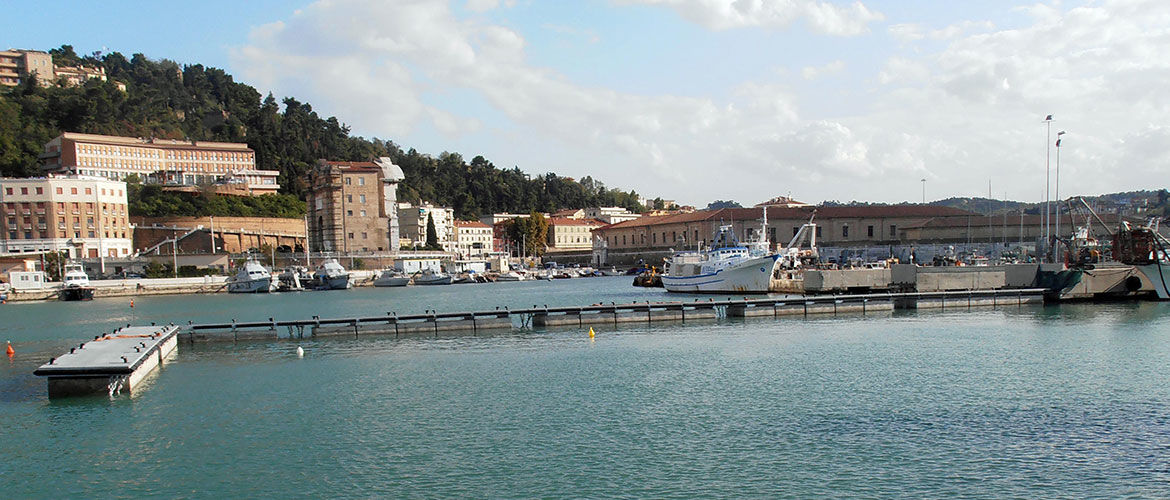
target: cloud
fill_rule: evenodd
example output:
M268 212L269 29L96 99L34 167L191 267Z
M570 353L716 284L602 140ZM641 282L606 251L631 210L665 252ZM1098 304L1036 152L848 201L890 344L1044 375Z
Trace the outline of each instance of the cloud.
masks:
M791 191L798 199L918 200L921 177L930 179L930 197L985 195L989 178L997 195L1032 200L1043 198L1046 143L1043 115L1056 114L1057 126L1069 132L1062 153L1062 195L1150 188L1167 172L1170 130L1163 126L1170 104L1164 97L1164 82L1170 80L1170 60L1159 52L1170 44L1170 4L1154 1L1103 1L1069 9L1044 4L1021 10L1017 25L1000 29L978 18L938 27L895 22L866 43L866 52L828 52L826 64L795 69L753 73L714 93L687 95L668 86L639 94L574 81L554 67L530 64L528 30L553 29L550 25L496 24L479 16L464 18L446 1L333 0L314 3L280 22L255 28L247 44L232 51L233 65L245 81L311 102L319 112L337 115L361 135L387 137L412 147L425 132L440 134L433 149L482 154L498 164L577 177L590 175L609 184L700 205L717 198L752 203ZM811 16L821 4L802 2L644 0L666 6L717 29L744 26L783 27L795 22L828 23L831 15ZM880 17L859 4L839 8L838 25L866 26ZM764 68L778 65L755 47L739 47ZM817 79L835 74L831 89ZM573 25L586 34L589 25Z
M868 32L868 24L885 19L880 12L872 11L859 1L846 6L839 6L829 2L813 0L622 0L623 3L636 3L667 6L673 9L686 19L714 30L721 30L747 27L784 28L802 19L814 33L840 36L852 36Z
M844 61L836 60L821 66L807 66L802 69L801 72L802 77L807 80L813 80L825 75L837 73L841 72L845 67Z

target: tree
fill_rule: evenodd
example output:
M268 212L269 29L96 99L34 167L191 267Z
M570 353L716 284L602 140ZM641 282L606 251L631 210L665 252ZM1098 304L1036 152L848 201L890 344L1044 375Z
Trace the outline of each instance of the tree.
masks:
M506 228L506 233L510 241L522 246L524 254L542 256L545 250L548 232L548 222L540 212L532 211L528 217L517 217L510 220Z
M428 216L426 230L426 238L425 249L430 250L443 250L438 241L438 237L432 214L428 213Z

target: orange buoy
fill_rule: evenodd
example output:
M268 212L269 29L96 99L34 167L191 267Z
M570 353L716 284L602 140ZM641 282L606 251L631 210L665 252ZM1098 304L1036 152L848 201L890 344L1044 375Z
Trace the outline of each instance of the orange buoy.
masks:
M130 308L134 308L134 298L130 299Z
M11 346L10 342L6 341L7 345L6 352L9 357L11 357L15 355L15 351L13 347Z

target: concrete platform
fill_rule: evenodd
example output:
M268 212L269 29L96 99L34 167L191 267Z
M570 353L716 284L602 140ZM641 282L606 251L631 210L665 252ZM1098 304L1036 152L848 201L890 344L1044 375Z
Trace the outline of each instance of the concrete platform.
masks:
M49 398L101 394L115 395L123 390L132 394L139 386L142 380L161 364L177 347L178 326L127 327L84 343L34 370L34 375L47 377Z

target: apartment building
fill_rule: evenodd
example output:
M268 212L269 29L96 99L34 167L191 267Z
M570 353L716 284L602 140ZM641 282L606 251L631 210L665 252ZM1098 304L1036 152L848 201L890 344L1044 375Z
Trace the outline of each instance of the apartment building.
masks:
M34 75L43 86L51 85L56 79L55 70L51 56L47 52L17 49L10 49L6 51L0 51L0 85L15 86L23 79Z
M587 250L592 248L592 231L606 225L604 222L594 219L579 219L564 217L550 217L547 236L547 247L550 252L560 251Z
M589 207L584 210L584 218L600 220L608 224L614 224L640 218L640 214L633 213L621 207Z
M20 253L67 250L70 258L125 257L132 253L132 227L128 221L126 186L124 182L83 176L41 178L0 178L0 202L3 208L3 216L0 220L0 253Z
M493 252L493 229L490 225L476 221L454 221L456 252L464 258L483 258L489 253Z
M454 218L453 209L445 207L437 207L429 203L416 206L408 206L400 211L399 220L403 239L408 241L410 246L421 247L426 244L426 230L429 217L433 220L439 244L447 252L457 252L457 246L454 230Z
M152 138L135 138L66 132L47 143L41 156L43 172L51 174L97 176L113 180L124 180L133 173L144 183L183 186L225 184L240 187L244 193L255 195L276 193L279 188L277 182L278 170L257 170L255 162L255 153L246 144L203 141L186 141Z
M381 252L398 250L398 223L396 195L397 183L404 179L402 171L387 158L380 158L375 162L349 162L320 160L310 174L310 190L307 196L309 211L309 246L313 252Z

